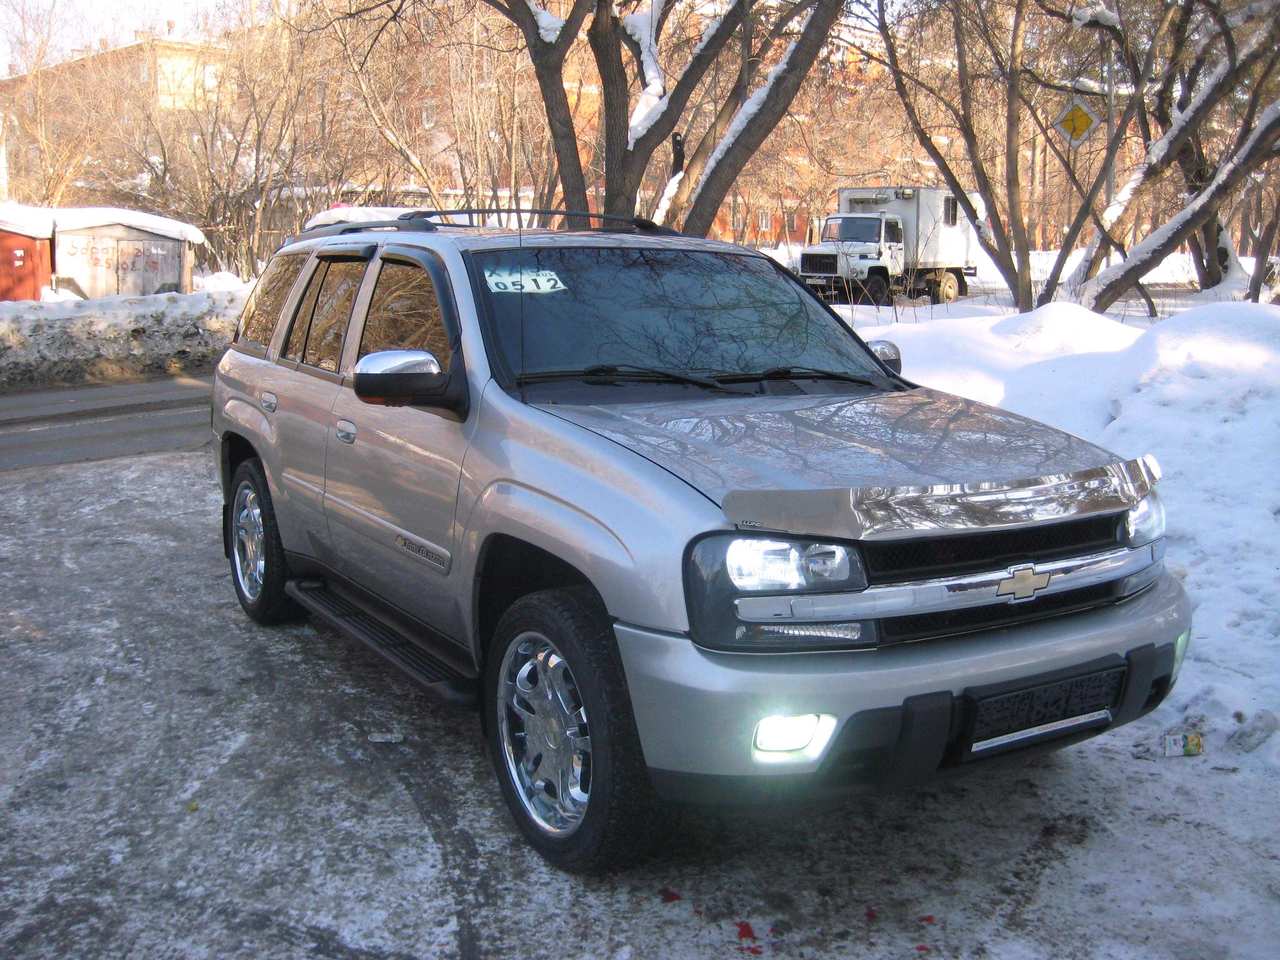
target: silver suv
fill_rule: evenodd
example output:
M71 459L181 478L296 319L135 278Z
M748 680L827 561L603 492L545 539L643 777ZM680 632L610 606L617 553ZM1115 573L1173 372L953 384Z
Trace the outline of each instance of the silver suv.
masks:
M626 862L655 842L670 802L792 802L854 788L906 784L1008 752L1064 745L1132 720L1157 706L1173 686L1189 640L1190 603L1163 565L1164 523L1154 459L1126 460L1055 428L905 381L891 343L866 344L793 276L753 250L672 234L640 219L573 231L511 231L453 226L429 212L391 222L337 224L298 236L272 258L216 371L212 425L220 442L224 540L241 606L261 624L305 613L368 645L436 693L477 704L502 793L523 835L554 865L583 871Z

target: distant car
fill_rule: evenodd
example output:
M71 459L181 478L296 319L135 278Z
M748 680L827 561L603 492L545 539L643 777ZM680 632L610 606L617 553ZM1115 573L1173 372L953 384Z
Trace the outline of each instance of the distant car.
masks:
M1087 442L1022 417L905 381L891 343L865 344L795 277L753 250L671 234L642 220L568 232L467 229L425 214L381 223L339 224L303 234L275 254L248 302L234 343L217 367L212 408L224 489L223 536L239 601L252 619L271 624L303 611L368 645L439 694L477 702L502 793L524 837L554 865L580 871L624 863L659 841L665 802L776 802L921 779L1018 749L1059 746L1130 721L1157 706L1175 683L1189 637L1189 601L1164 566L1164 523L1154 460L1123 460Z

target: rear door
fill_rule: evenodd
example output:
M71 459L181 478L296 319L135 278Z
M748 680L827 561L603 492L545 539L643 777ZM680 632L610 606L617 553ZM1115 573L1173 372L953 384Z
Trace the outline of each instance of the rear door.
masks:
M338 391L331 415L336 433L329 443L326 471L325 506L335 556L340 572L409 614L456 638L461 636L459 612L450 602L444 584L453 564L455 511L462 461L469 440L469 426L444 411L404 406L390 407L364 403L355 396L349 374ZM397 349L429 350L450 376L463 376L457 316L445 266L434 254L420 249L388 247L370 269L376 275L364 321L346 356L351 366L369 353Z
M278 351L272 394L265 399L275 426L280 465L279 478L285 506L276 510L286 548L329 561L329 540L323 504L326 447L331 431L331 410L340 385L339 362L352 313L372 248L324 251L318 255Z

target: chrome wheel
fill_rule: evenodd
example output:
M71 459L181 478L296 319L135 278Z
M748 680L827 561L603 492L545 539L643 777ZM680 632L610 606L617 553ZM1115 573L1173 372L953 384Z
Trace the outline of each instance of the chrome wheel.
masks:
M500 743L510 780L526 812L539 828L551 835L564 836L573 833L581 823L588 804L592 771L591 744L587 717L579 689L567 662L552 642L541 633L523 632L508 646L499 672L497 706Z
M233 504L232 520L233 526L233 555L235 575L241 592L251 603L256 601L261 594L266 571L265 538L261 507L256 490L250 482L244 480L237 489Z

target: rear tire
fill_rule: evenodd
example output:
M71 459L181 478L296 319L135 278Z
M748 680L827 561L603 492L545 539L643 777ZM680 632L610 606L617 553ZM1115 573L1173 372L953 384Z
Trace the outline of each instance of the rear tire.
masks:
M544 590L518 599L502 616L490 645L484 677L483 715L487 743L504 799L524 838L552 865L569 872L599 872L631 864L649 852L660 835L663 814L648 777L611 624L595 595L586 588Z
M231 572L234 587L241 606L249 617L260 624L269 625L299 618L304 613L284 592L289 572L275 517L269 488L260 461L255 458L243 461L237 468L231 482L231 504L228 516Z
M959 282L955 274L948 271L941 274L937 282L934 303L948 304L958 300L960 293L960 287Z

